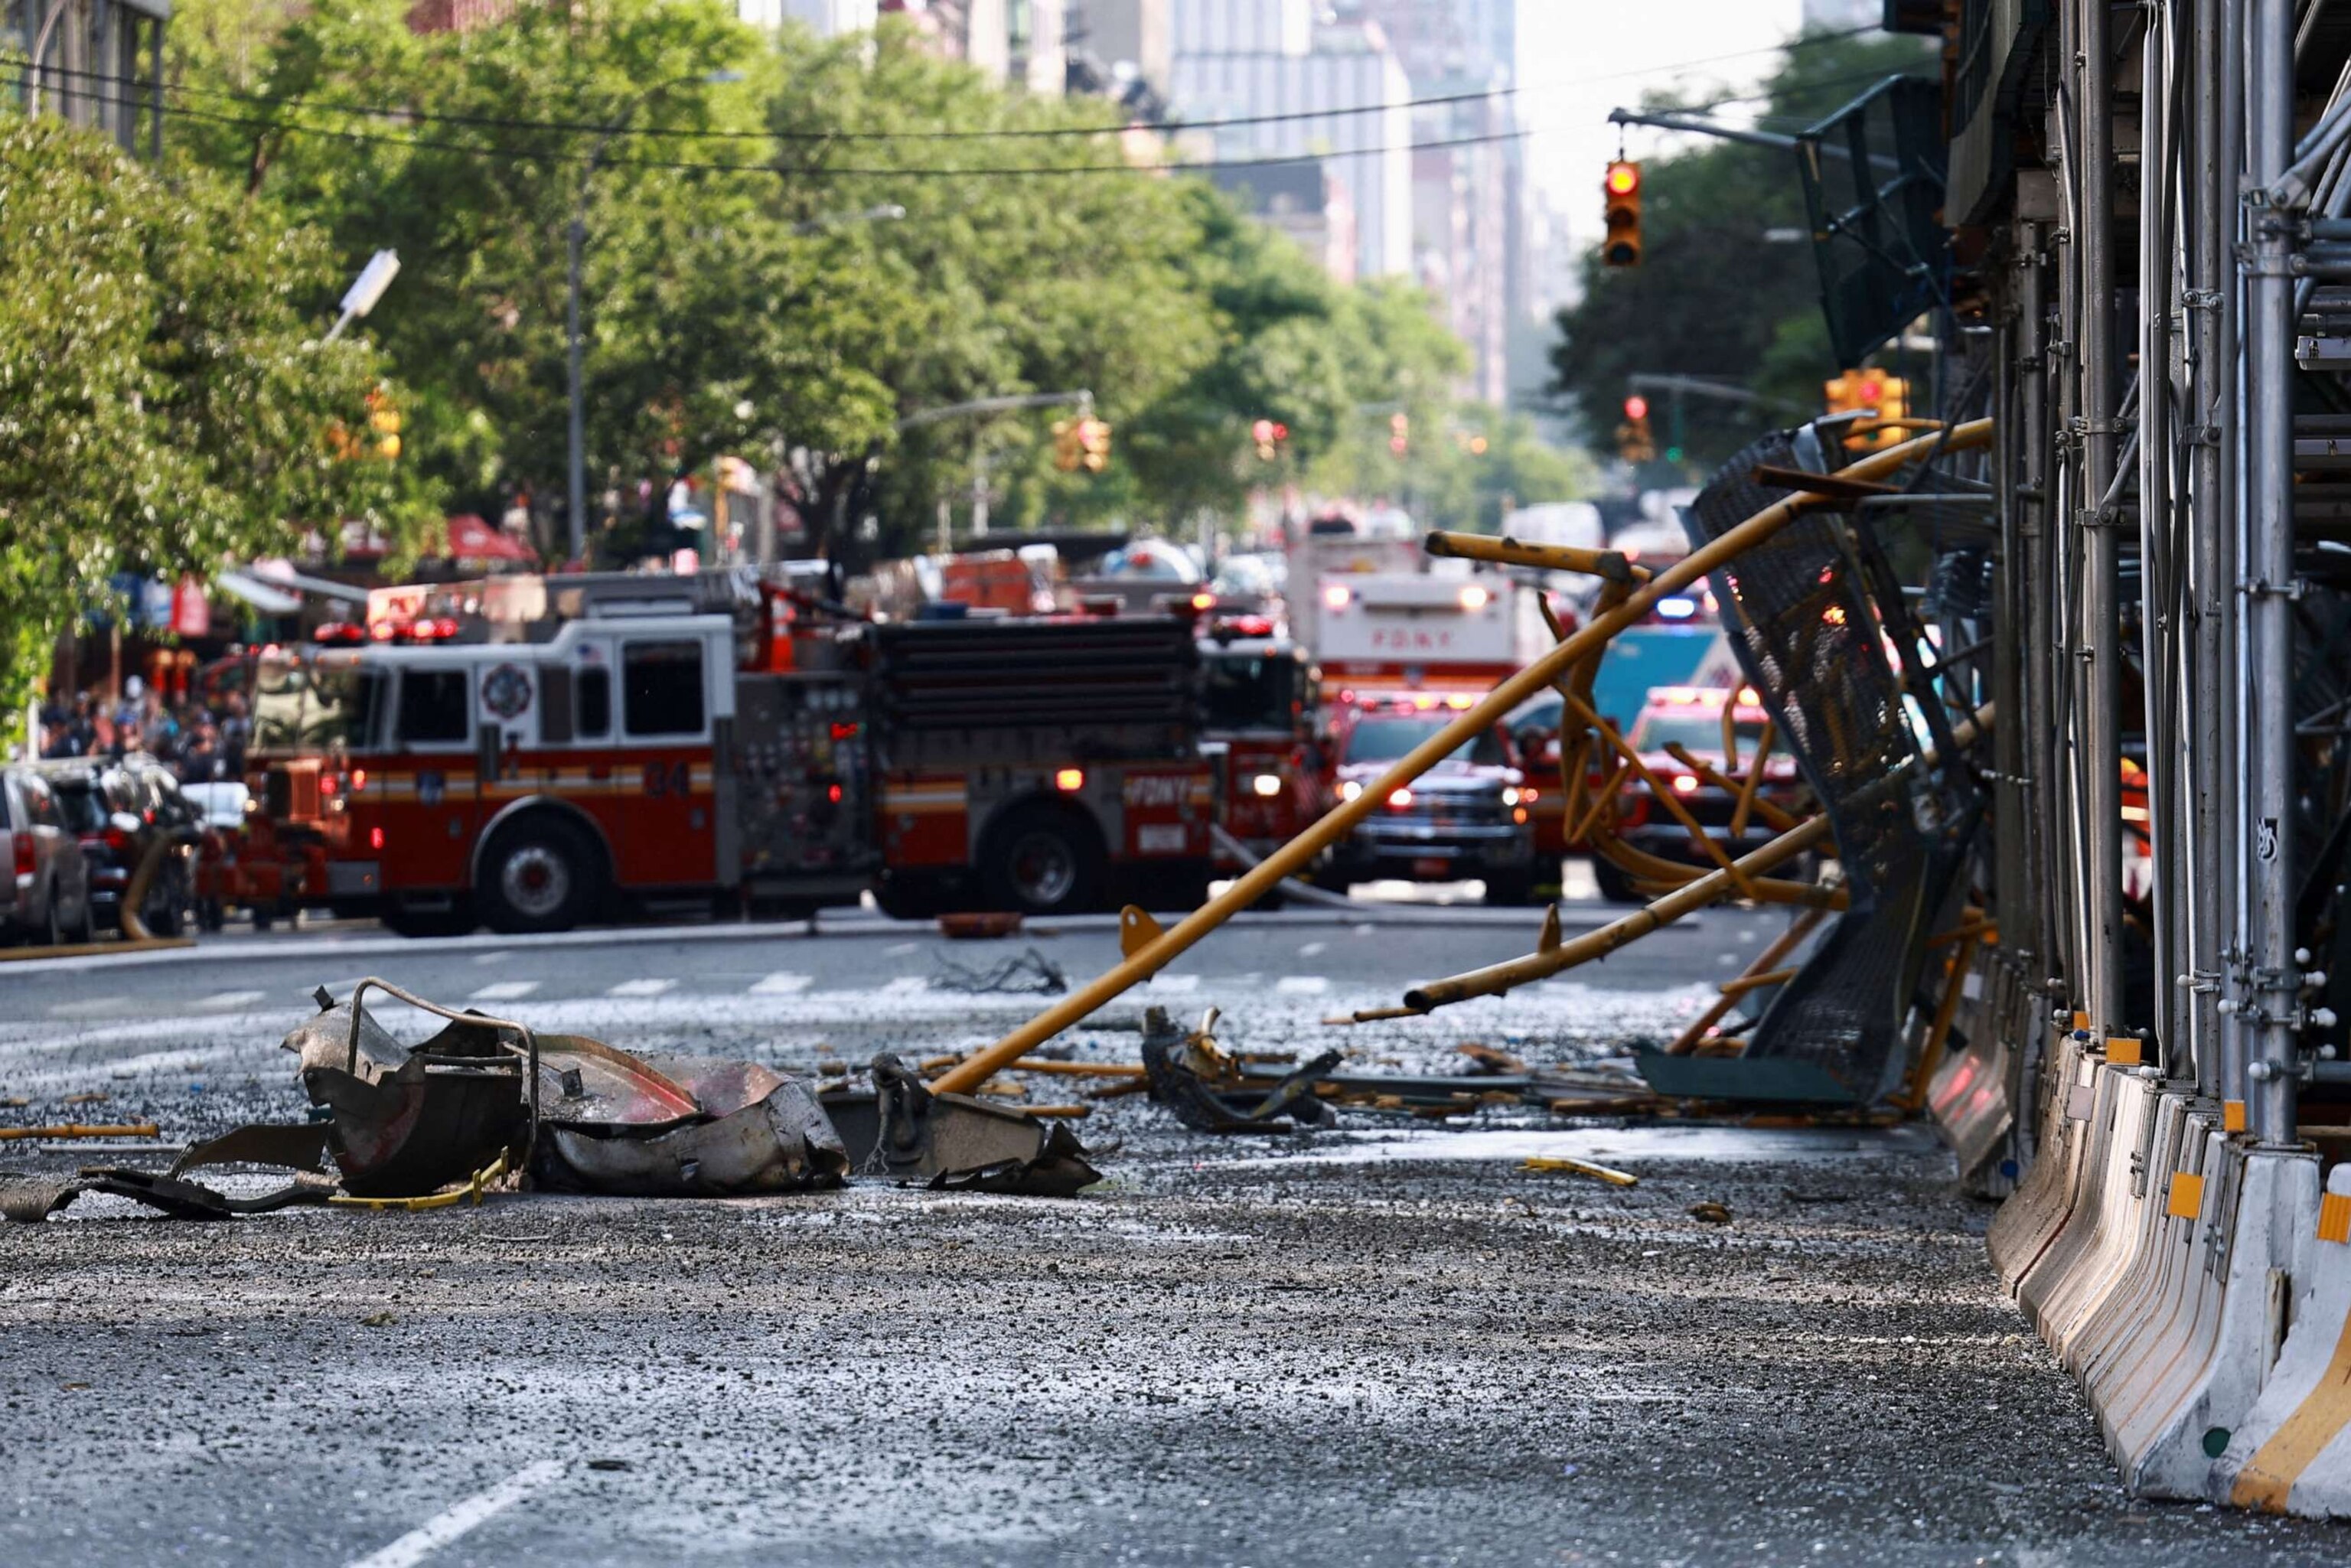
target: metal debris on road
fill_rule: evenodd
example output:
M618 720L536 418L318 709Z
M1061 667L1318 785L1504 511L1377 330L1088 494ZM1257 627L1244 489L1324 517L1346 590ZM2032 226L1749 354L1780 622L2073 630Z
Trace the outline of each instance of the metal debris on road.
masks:
M1145 1012L1142 1052L1153 1100L1165 1106L1186 1128L1213 1133L1287 1134L1300 1126L1324 1125L1335 1118L1314 1092L1317 1084L1341 1061L1341 1051L1329 1051L1269 1085L1252 1086L1244 1082L1241 1061L1220 1048L1213 1035L1219 1015L1214 1008L1207 1011L1199 1030L1187 1035L1174 1024L1164 1009L1153 1007Z
M1032 946L1013 956L990 967L966 966L939 954L935 958L935 971L930 982L932 990L971 994L1019 993L1059 995L1069 988L1065 972Z
M1552 1172L1584 1176L1618 1187L1630 1188L1638 1186L1639 1177L1635 1174L1568 1156L1531 1156L1522 1161L1518 1169L1531 1172Z
M77 1138L157 1137L160 1129L152 1123L120 1124L59 1124L25 1127L0 1128L0 1140Z

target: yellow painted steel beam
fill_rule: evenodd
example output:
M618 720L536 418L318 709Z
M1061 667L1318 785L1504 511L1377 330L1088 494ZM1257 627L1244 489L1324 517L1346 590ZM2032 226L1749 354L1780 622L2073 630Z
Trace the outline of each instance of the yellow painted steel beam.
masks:
M1577 572L1619 582L1635 584L1646 582L1652 575L1649 570L1635 564L1623 552L1527 543L1510 538L1438 531L1428 534L1423 549L1431 556L1479 560L1492 563Z
M1421 1012L1481 996L1496 995L1603 956L1696 910L1737 894L1740 881L1798 856L1830 837L1831 820L1825 811L1734 862L1736 873L1718 869L1665 894L1642 909L1548 951L1540 951L1408 989L1402 1001L1406 1008ZM1994 714L1989 704L1952 730L1954 741L1964 746L1989 728ZM1931 750L1920 760L1931 766L1937 758Z
M1646 613L1658 600L1703 578L1777 533L1800 515L1804 496L1801 492L1774 503L1656 574L1608 612L1507 679L1398 761L1352 800L1344 801L1228 885L1225 892L1144 944L1096 979L1073 991L934 1082L935 1093L969 1093L1025 1053L1084 1019L1178 957L1238 912L1250 906L1381 807L1394 790L1408 785L1465 742L1493 727L1529 696L1551 685L1583 657ZM1839 472L1850 477L1872 479L1893 474L1912 461L1989 444L1993 423L1988 418L1873 453ZM1809 829L1807 843L1827 834L1825 815ZM1800 846L1751 869L1763 869L1802 851Z

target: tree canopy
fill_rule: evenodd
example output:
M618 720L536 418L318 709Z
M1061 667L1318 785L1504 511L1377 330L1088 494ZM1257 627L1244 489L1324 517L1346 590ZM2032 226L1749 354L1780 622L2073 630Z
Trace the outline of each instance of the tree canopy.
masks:
M791 476L831 553L858 555L920 547L940 498L967 497L982 447L1001 521L1176 526L1204 511L1231 514L1272 476L1409 487L1384 471L1386 425L1364 409L1404 405L1434 434L1448 423L1463 352L1416 293L1386 286L1343 288L1199 180L1127 164L1128 142L1109 106L1010 92L935 52L904 22L832 41L747 26L716 0L605 0L591 8L522 6L496 24L420 37L404 26L405 0L365 0L285 14L275 32L217 21L250 14L255 0L188 0L172 28L177 155L245 184L256 202L329 234L346 267L387 246L404 262L393 291L367 323L410 387L409 450L423 475L475 510L528 494L552 546L565 475L566 230L582 224L586 439L592 511L653 517L670 480L727 453ZM1050 409L907 424L914 416L973 399L1084 390L1117 434L1106 474L1066 476L1052 467ZM1249 438L1259 416L1290 427L1287 472L1270 476ZM1455 464L1461 454L1432 439L1402 465ZM1578 477L1553 462L1544 482Z
M431 513L413 475L373 456L350 456L338 435L365 429L371 395L391 385L383 358L360 340L325 340L341 271L326 236L246 204L234 187L198 171L165 183L98 134L42 119L0 122L0 697L18 699L70 619L103 604L112 574L209 575L226 559L286 553L298 518L360 519L400 540Z

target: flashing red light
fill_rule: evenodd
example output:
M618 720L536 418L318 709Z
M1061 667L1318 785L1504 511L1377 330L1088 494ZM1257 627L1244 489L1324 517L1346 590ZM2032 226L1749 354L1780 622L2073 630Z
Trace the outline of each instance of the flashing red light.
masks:
M369 627L369 636L373 640L379 642L390 642L397 633L398 628L392 622L376 622Z
M1271 435L1273 440L1277 442L1285 441L1290 434L1287 424L1278 421L1271 423Z
M336 794L339 789L339 781L335 776L330 774L320 774L318 786L319 794L324 797L330 797Z
M1624 407L1625 417L1632 421L1643 420L1648 416L1649 408L1646 398L1636 393L1629 396L1625 401Z
M320 624L312 633L314 642L325 644L350 644L363 643L368 637L367 629L360 625L346 622L332 622Z
M16 877L28 881L37 874L36 855L37 838L32 832L18 832L13 835L14 852L14 870Z
M835 804L841 803L844 796L843 787L838 783L834 783L828 787L827 798L830 802Z
M384 847L385 840L384 831L380 825L371 828L369 834L369 842L371 850L380 851Z
M1615 162L1609 166L1605 178L1605 186L1608 193L1616 195L1627 195L1636 191L1641 181L1637 165L1628 162Z
M852 722L833 721L830 727L830 736L832 740L839 741L853 738L859 733L859 724Z
M364 768L354 769L350 777L350 788L354 792L365 789L368 776Z

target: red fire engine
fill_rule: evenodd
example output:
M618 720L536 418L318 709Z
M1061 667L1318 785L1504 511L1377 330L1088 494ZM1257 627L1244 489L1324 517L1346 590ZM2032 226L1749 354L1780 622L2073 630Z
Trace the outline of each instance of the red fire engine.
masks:
M282 867L288 901L379 911L399 931L564 929L621 900L709 894L795 911L854 902L871 887L894 913L995 907L1042 912L1097 907L1116 897L1186 907L1205 891L1216 780L1199 749L1190 631L1174 622L991 619L844 626L805 594L738 573L684 578L574 577L501 586L498 604L453 590L370 624L356 645L261 657L255 667L251 787L260 805L247 857Z
M1287 841L1325 812L1335 800L1329 749L1322 744L1320 673L1300 647L1274 634L1270 621L1260 615L1215 621L1200 643L1204 735L1218 765L1223 824L1251 855L1261 856Z

